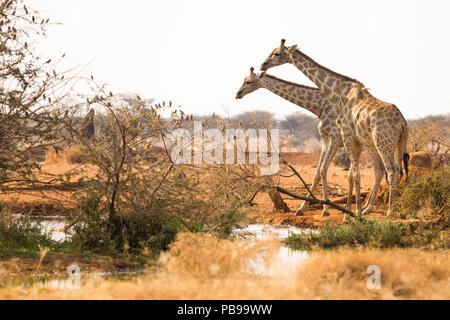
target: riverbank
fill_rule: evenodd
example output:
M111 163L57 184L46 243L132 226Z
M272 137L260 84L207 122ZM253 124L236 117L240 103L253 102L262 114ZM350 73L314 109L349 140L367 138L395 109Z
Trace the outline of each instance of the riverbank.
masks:
M279 262L278 250L279 242L258 241L249 246L245 239L239 243L223 240L200 234L181 234L170 250L159 259L161 267L154 273L120 281L112 279L97 279L85 280L80 288L50 288L39 286L30 288L14 287L0 289L0 299L450 299L450 271L448 267L450 260L449 251L426 251L415 249L394 249L382 250L358 248L354 249L318 250L311 253L294 267L286 270L285 264ZM262 265L269 273L254 272ZM375 270L379 276L376 281ZM258 264L252 263L257 258Z

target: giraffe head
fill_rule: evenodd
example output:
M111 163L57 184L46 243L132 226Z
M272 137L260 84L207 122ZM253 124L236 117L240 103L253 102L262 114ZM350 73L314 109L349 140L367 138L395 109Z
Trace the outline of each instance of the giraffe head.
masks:
M279 47L274 49L261 66L261 71L266 71L271 68L274 67L285 64L286 63L291 63L292 61L292 53L297 49L297 45L294 45L290 47L286 47L285 44L285 39L282 39Z
M244 97L244 96L257 90L262 87L261 80L264 77L265 73L258 74L254 73L254 67L250 68L250 73L244 80L242 85L238 91L236 95L236 99L240 99Z
M346 98L349 100L354 100L363 99L365 96L370 95L369 91L370 89L365 87L361 84L357 83L352 83L352 84L347 94L346 93Z

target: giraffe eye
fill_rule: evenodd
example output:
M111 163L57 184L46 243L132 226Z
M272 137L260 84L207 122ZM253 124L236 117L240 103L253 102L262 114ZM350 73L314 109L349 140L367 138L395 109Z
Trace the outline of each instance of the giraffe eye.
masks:
M280 56L282 54L278 52L279 53L275 53L275 56Z
M252 83L252 81L248 81L245 83L250 84Z

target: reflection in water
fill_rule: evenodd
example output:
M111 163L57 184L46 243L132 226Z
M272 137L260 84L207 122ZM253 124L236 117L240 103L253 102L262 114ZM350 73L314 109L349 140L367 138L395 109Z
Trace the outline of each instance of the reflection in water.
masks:
M83 274L51 275L42 275L10 277L6 279L0 279L0 288L19 287L24 289L35 288L59 289L70 290L77 289L88 282L91 284L97 282L99 283L104 280L123 281L128 281L135 280L140 276L146 275L151 273L154 271L140 270L134 271L125 271L107 272Z
M280 270L287 276L289 276L293 274L296 268L304 261L308 258L308 253L305 251L296 250L295 248L287 246L283 244L280 247L275 257L268 266L267 263L262 257L248 262L255 272L255 273L266 276L270 276ZM302 233L314 232L316 231L289 226L278 226L262 224L253 224L244 229L236 231L237 235L241 234L251 238L262 240L273 239L277 239L284 240L294 233Z
M66 220L58 219L48 219L40 221L40 223L43 227L44 231L48 233L51 233L53 241L62 242L66 240L70 237L64 230L64 229L66 225Z
M241 234L248 235L257 239L284 239L288 238L291 234L304 232L305 233L312 232L311 230L307 229L290 226L273 225L263 224L251 224L243 229L237 230L235 234Z
M125 280L136 280L138 277L148 273L143 270L133 271L134 272L126 271L113 272L107 273L85 274L81 274L76 277L68 274L64 275L50 276L40 275L25 277L11 277L7 279L0 280L0 288L11 287L21 287L25 289L35 287L54 289L75 289L87 282L99 281L107 279L120 281ZM285 276L290 276L298 266L308 258L308 253L282 244L279 248L275 257L270 264L262 257L247 261L256 274L264 276L270 276L276 272L281 270ZM244 237L255 241L260 240L277 239L282 240L288 238L292 233L309 232L316 232L311 230L298 228L290 226L279 226L260 224L251 224L245 228L235 231L235 235ZM66 220L53 218L38 221L46 232L51 232L52 238L56 241L61 242L70 238L70 235L64 232L64 228L67 222Z

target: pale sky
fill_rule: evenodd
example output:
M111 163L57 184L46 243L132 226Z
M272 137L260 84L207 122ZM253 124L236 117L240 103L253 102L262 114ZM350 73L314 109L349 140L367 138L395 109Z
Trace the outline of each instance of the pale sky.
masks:
M279 118L302 109L263 89L257 91L236 102L235 95L250 67L257 69L282 38L286 38L288 45L297 44L301 50L319 63L335 71L357 79L364 83L375 97L396 104L407 118L450 112L450 0L411 1L375 0L297 0L292 1L240 0L217 1L207 0L174 1L110 0L33 0L26 3L64 25L51 27L47 39L39 44L39 50L51 58L66 52L69 64L89 64L85 74L93 74L97 80L108 83L113 92L137 93L146 98L170 101L183 106L185 113L206 114L212 113L233 115L243 111L262 110L272 112ZM291 64L269 70L269 73L284 79L308 85L314 85Z

